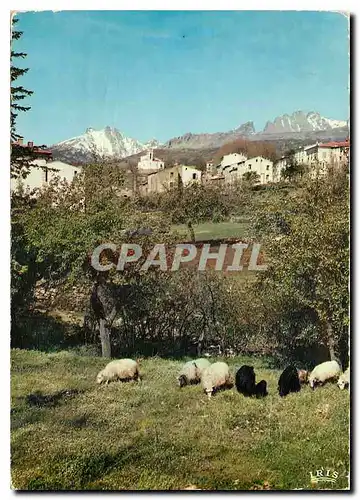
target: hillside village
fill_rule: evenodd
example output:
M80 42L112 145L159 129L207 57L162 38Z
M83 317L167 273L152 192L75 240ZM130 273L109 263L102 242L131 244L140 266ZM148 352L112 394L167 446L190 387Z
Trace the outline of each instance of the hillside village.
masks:
M342 141L318 142L293 150L273 161L263 156L250 156L244 153L226 153L216 165L213 160L206 162L205 170L193 165L180 164L176 162L173 166L165 167L165 161L156 157L154 148L149 149L142 155L137 163L136 178L131 187L123 190L123 194L130 196L136 192L142 195L148 195L154 193L159 193L176 186L180 180L184 186L193 183L214 183L231 184L253 176L253 183L261 185L281 182L284 178L283 174L289 165L294 164L308 168L310 173L318 170L325 171L327 166L334 164L343 164L349 161L350 140L346 139ZM31 190L40 188L48 184L57 176L62 180L71 182L77 174L81 172L82 166L63 162L58 160L53 160L52 152L49 148L36 146L31 142L24 145L21 138L17 143L24 148L24 156L31 152L31 167L29 175L24 179L20 178L11 180L11 189L16 190L20 185L24 188Z

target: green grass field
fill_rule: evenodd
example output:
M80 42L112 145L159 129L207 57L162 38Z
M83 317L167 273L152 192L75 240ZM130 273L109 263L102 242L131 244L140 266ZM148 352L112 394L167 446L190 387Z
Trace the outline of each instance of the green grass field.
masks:
M95 384L96 373L105 365L101 358L80 356L67 352L51 354L16 349L12 351L12 413L11 418L12 488L31 490L61 489L128 490L179 490L187 487L210 490L283 489L310 488L310 472L324 467L336 470L340 476L335 484L316 486L320 488L346 489L349 466L349 393L330 384L313 392L307 386L299 393L281 399L276 391L279 372L268 368L265 360L237 358L228 361L233 371L246 362L254 365L258 379L265 378L268 382L270 395L262 400L245 398L233 389L216 394L210 402L198 385L180 389L176 386L176 377L183 361L149 358L141 362L142 382L114 383L100 387ZM26 396L37 391L49 395L65 389L84 391L71 398L64 397L56 407L32 406L25 400Z
M239 222L229 222L211 223L211 222L199 224L194 226L196 241L208 240L212 239L233 238L237 238L246 237L249 225L249 224L246 220ZM188 237L188 230L186 225L174 225L173 229L183 234Z

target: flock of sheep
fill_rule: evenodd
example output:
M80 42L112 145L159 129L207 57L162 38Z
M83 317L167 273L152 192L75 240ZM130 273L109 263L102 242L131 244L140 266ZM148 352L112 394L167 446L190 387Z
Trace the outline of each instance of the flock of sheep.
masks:
M299 370L293 365L288 366L281 374L278 383L278 391L281 398L292 392L299 392L302 384L308 383L313 390L316 385L321 385L330 380L337 380L338 388L343 389L350 385L350 366L343 374L338 361L327 361L316 366L310 373L305 370ZM234 380L227 363L223 362L210 363L208 359L200 358L184 364L177 378L180 388L188 385L201 383L204 391L210 399L215 392L222 389L234 387ZM140 380L139 362L131 359L112 360L97 376L97 382L107 384L112 381L119 380ZM235 373L235 384L237 391L245 396L254 396L258 398L268 396L266 380L256 383L256 375L252 366L244 365Z

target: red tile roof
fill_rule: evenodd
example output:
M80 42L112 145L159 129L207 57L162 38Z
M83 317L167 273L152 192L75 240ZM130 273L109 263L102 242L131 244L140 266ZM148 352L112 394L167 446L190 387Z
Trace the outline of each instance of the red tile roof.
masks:
M346 147L350 147L350 142L348 141L342 141L338 142L334 141L331 141L331 142L319 144L319 147L322 148L331 148Z
M29 142L24 144L22 141L15 141L11 144L14 146L20 147L24 149L24 151L30 152L28 151L30 151L34 154L41 156L52 156L52 151L45 146L37 146L32 143L34 142Z

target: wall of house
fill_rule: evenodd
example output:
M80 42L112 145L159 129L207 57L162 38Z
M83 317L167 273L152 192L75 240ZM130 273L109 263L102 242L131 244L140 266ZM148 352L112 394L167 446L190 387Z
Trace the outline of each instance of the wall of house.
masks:
M206 163L206 171L207 173L211 173L214 172L215 169L214 164L212 161L210 161Z
M286 168L287 164L287 159L288 158L284 157L275 162L273 166L273 182L279 182L281 179L281 175L282 171Z
M187 166L183 166L182 164L180 173L182 180L183 184L185 185L191 182L201 182L201 171L194 168L195 167Z
M234 153L226 155L225 155L221 161L221 169L223 169L229 166L233 166L237 165L237 163L241 162L247 159L247 156L243 154L239 153Z
M333 162L337 163L344 160L345 159L345 155L341 148L320 147L319 149L318 156L319 161L323 161L329 163Z
M48 173L48 179L51 180L58 176L61 180L65 180L69 182L72 182L76 175L81 172L81 167L68 164L64 163L60 161L54 161L47 164L48 167L56 169L56 171Z
M335 162L345 161L346 157L346 152L344 148L338 147L325 147L316 144L316 145L306 147L303 152L302 156L303 160L301 163L310 164L320 162L320 164L330 164L331 162Z
M163 170L161 170L148 176L148 193L155 192L162 192L169 188L174 187L178 181L178 174L179 170L177 166Z
M140 161L138 163L138 169L141 170L157 170L164 169L164 162L153 157L153 152L149 150L146 154L140 157Z
M179 165L181 166L176 166L159 171L148 176L148 192L162 192L169 188L175 187L178 182L179 173L183 183L185 186L191 182L201 182L201 171L189 166Z
M259 156L257 157L250 158L241 163L237 171L237 176L241 179L246 172L255 172L260 176L259 183L263 184L274 181L273 168L273 162L270 160Z
M273 180L273 162L268 159L259 156L249 159L244 162L244 172L251 171L255 171L260 177L260 183L262 184L274 181Z
M11 191L22 185L24 189L34 190L32 189L40 188L48 183L56 177L59 176L61 180L65 180L71 182L77 174L81 172L81 167L74 166L58 161L47 162L42 159L33 160L34 167L31 167L29 174L25 179L11 179ZM57 171L46 171L44 167L54 168Z

